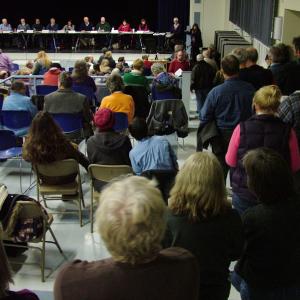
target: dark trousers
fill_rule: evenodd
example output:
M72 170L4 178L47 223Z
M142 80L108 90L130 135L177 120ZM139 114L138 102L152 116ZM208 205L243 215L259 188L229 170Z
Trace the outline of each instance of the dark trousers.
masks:
M224 285L216 286L218 285L200 285L199 294L199 300L227 300L229 296L231 287L231 284L228 280L228 284Z
M219 129L219 131L220 135L211 141L212 151L215 154L221 165L223 170L224 177L225 183L229 169L228 165L226 164L225 157L228 147L233 131L233 129Z

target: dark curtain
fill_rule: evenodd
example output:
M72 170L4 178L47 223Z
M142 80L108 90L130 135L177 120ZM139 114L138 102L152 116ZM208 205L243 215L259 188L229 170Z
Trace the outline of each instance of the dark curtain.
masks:
M158 0L158 14L157 23L158 21L157 27L158 31L162 32L166 32L170 31L170 29L173 23L173 19L174 17L178 17L180 22L183 26L184 31L187 25L189 25L189 5L190 1L188 0Z
M272 41L271 36L272 28L273 24L274 10L276 2L275 0L231 0L230 5L230 21L240 27L240 28L267 45L271 45Z

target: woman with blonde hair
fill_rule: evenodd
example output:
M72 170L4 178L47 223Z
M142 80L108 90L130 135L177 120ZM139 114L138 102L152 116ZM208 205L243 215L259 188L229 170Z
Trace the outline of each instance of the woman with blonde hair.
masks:
M212 153L206 152L197 152L188 158L179 172L176 177L175 184L171 190L169 201L169 211L167 217L167 232L163 245L166 247L182 247L192 252L197 258L200 271L199 299L214 300L227 300L230 292L229 269L230 262L238 259L242 251L243 242L242 233L242 225L240 217L227 200L222 168L216 157Z
M34 69L33 70L32 75L42 75L48 71L49 70L52 63L50 58L46 52L44 51L40 51L39 53L38 51L35 61Z
M0 299L3 300L38 300L39 298L33 293L28 290L22 290L17 292L9 290L9 284L13 282L11 270L9 264L2 241L2 228L0 225Z
M275 85L270 85L261 88L255 94L253 100L253 107L256 114L246 121L239 124L235 129L231 138L226 156L226 162L231 168L231 183L233 191L233 199L232 197L233 206L242 214L249 208L258 204L257 198L253 193L249 191L247 184L247 178L243 163L243 158L248 151L259 148L264 147L272 149L280 154L289 164L293 173L300 169L300 157L296 134L294 130L289 125L284 123L277 115L278 108L280 104L281 94L280 89Z
M109 65L109 60L107 59L103 59L101 63L99 68L100 70L100 75L109 75L111 73L111 69Z

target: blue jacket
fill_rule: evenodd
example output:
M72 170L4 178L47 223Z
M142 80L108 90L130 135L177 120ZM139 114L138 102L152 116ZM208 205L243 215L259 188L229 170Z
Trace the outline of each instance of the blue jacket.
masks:
M200 126L203 127L211 121L215 120L218 128L223 129L234 129L237 124L248 119L252 114L252 102L255 91L254 87L250 84L237 78L226 79L224 83L212 89L208 95L200 114Z

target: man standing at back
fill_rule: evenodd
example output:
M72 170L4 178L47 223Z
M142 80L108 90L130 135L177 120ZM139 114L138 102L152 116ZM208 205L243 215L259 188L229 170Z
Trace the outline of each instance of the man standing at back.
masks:
M224 170L224 177L226 178L228 170L225 160L225 156L232 133L237 124L249 118L252 113L252 100L255 90L252 85L239 79L239 60L233 55L229 55L224 57L221 63L221 67L225 80L225 82L211 90L207 97L204 105L200 113L200 128L204 128L209 123L213 121L215 122L219 132L218 138L212 146L213 153L217 156Z
M50 94L45 96L44 110L50 113L69 113L71 114L82 113L82 116L84 132L85 137L88 137L92 135L92 126L91 128L92 115L87 98L83 95L72 90L73 81L71 75L63 71L59 76L58 83L58 90Z

